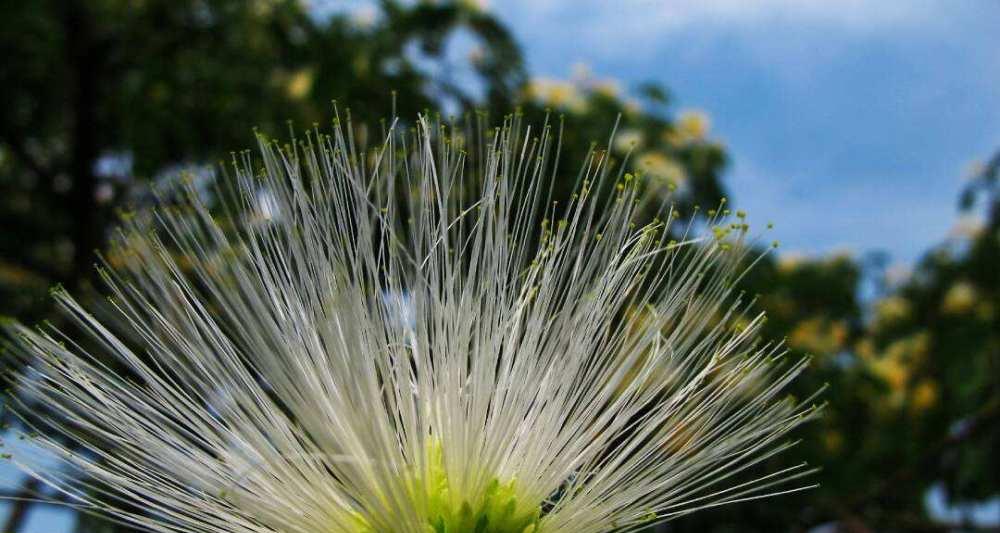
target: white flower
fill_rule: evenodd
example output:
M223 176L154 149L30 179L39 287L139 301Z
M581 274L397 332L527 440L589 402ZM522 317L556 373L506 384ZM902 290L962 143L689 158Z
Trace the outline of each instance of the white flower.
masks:
M587 100L586 96L575 83L567 81L548 78L537 78L530 81L525 88L525 97L540 104L576 113L583 112L587 106Z
M513 118L470 152L482 158L472 161L423 122L411 136L394 127L375 158L359 157L343 128L293 143L289 149L261 137L259 162L246 153L235 160L235 197L214 206L190 183L171 206L128 219L103 273L118 320L100 321L64 291L54 291L58 303L90 337L71 340L57 331L9 325L15 350L30 365L17 378L19 411L30 420L30 401L48 404L55 430L36 439L71 468L39 470L16 456L14 462L88 509L158 532L236 533L443 532L453 533L598 532L647 525L699 509L801 489L783 484L809 472L802 464L761 477L745 469L791 446L778 440L818 411L781 397L805 362L785 363L781 346L757 342L762 316L743 316L747 306L734 292L734 284L752 258L742 230L731 233L720 219L714 237L670 240L688 231L660 223L638 228L630 225L639 193L632 179L617 184L600 150L585 163L580 187L569 205L550 203L553 139L546 127L535 144ZM259 214L261 190L267 190L267 218ZM63 436L81 443L76 449L63 446Z
M687 173L682 165L659 151L649 151L639 155L636 160L635 166L645 175L656 193L668 196L679 189L686 189L687 179Z
M636 129L627 128L618 133L615 137L614 142L614 148L620 152L626 153L642 146L644 140L642 132Z

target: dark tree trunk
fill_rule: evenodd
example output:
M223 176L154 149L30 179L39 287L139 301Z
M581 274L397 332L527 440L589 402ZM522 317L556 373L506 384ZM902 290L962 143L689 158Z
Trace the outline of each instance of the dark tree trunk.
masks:
M100 71L102 59L95 35L94 22L83 0L66 0L58 4L65 37L65 58L69 84L65 87L66 108L71 120L67 139L71 146L68 170L73 183L65 206L72 218L73 266L64 283L68 290L76 290L93 272L94 250L100 246L103 233L102 219L95 195L97 180L95 173L96 162L100 154L100 132L98 115ZM33 478L28 478L16 493L17 500L11 502L10 511L1 531L11 533L19 532L25 524L31 504L28 499L37 498L41 483Z
M94 250L100 247L103 229L95 194L97 183L95 168L100 152L98 109L101 60L94 33L93 21L83 1L73 0L66 3L64 19L69 66L73 85L68 96L71 100L72 117L70 171L73 181L69 199L73 223L72 233L74 246L73 269L67 288L73 290L93 273Z

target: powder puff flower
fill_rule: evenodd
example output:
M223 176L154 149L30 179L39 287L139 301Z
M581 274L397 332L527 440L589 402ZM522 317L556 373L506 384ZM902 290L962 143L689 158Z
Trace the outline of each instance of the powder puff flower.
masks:
M161 196L161 207L126 218L102 270L112 316L101 316L60 289L53 294L78 333L7 323L11 351L24 359L14 380L16 411L40 432L35 441L62 461L58 469L41 469L19 456L13 461L79 507L155 532L226 533L584 533L634 529L709 507L799 490L803 464L763 474L759 464L790 447L783 436L818 413L783 392L806 363L786 360L781 346L757 339L764 316L751 313L735 285L757 254L747 242L746 226L713 217L703 238L692 224L682 228L666 205L661 219L642 226L635 219L642 186L611 168L605 151L593 151L580 168L576 193L561 203L550 198L558 143L552 127L533 132L516 115L496 129L465 133L479 143L452 142L442 126L391 127L382 145L367 151L356 148L349 125L282 145L260 136L258 153L235 156L229 189L212 196L190 183ZM43 421L31 415L31 405L47 406Z

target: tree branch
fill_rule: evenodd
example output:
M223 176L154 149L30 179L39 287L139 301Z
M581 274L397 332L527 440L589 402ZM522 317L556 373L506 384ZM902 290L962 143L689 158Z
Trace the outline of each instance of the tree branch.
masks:
M8 517L0 531L7 532L15 532L20 531L27 517L28 511L31 505L37 501L32 499L38 495L38 491L41 487L40 481L33 477L28 477L22 484L20 488L11 499L11 505Z

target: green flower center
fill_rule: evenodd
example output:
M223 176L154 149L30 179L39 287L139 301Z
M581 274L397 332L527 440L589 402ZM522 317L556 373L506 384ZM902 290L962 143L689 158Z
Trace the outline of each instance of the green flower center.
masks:
M540 517L540 508L525 501L519 501L515 479L503 482L497 478L492 479L480 496L456 494L444 468L443 454L440 444L430 445L427 473L427 479L416 485L426 487L427 492L427 507L428 533L536 533Z
M428 517L428 532L439 533L536 533L540 517L540 510L537 506L519 505L514 481L503 483L494 478L489 484L484 494L475 501L462 499L460 504L455 505L445 478L442 485L438 485L439 491L431 495Z
M503 481L494 477L479 494L458 494L448 477L444 466L443 455L440 444L432 444L428 450L428 460L425 473L421 475L408 474L407 483L414 492L414 503L422 507L420 514L427 520L424 529L426 533L538 533L541 511L540 505L520 498L516 480ZM386 533L361 525L360 530L364 533Z

